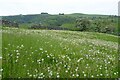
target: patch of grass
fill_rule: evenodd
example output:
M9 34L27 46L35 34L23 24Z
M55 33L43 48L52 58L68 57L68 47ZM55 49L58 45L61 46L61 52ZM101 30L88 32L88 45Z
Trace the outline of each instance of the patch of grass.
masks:
M117 55L118 57L117 50L118 50L117 45L117 38L116 36L97 33L87 32L68 31L50 30L34 30L14 29L6 29L4 30L3 31L3 41L2 45L3 55L3 78L54 78L82 78L93 78L91 77L98 78L117 78L118 76L118 70Z

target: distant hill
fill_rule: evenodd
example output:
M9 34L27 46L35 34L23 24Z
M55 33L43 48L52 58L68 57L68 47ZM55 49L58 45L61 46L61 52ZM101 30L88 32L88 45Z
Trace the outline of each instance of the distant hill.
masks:
M56 27L59 27L59 29L65 28L69 30L80 30L81 32L81 22L80 21L82 19L88 20L90 23L90 24L86 26L85 24L86 27L88 27L88 29L82 30L83 31L93 31L106 33L117 34L117 23L118 25L117 20L118 17L117 16L109 15L104 15L88 14L78 13L68 14L64 14L62 15L58 14L54 15L46 13L47 14L34 14L24 15L20 14L22 15L7 16L3 16L3 20L6 20L18 23L21 29L22 28L31 28L31 26L36 25L37 25L37 27L40 28L42 28L38 26L39 25L46 28L51 27L52 27L53 30L55 26ZM76 21L79 20L79 22L77 24ZM82 28L84 26L83 24L82 25L83 25Z
M61 15L57 14L59 15L44 14L35 14L23 15L19 14L21 15L7 16L3 16L3 19L13 21L15 21L21 24L24 23L41 23L45 24L50 22L52 19L53 22L58 21L69 22L73 22L75 19L80 17L81 19L81 17L84 18L82 17L87 18L85 17L90 18L97 17L95 18L101 17L106 18L110 16L108 15L94 15L88 14L76 13L72 13L74 14L69 14Z

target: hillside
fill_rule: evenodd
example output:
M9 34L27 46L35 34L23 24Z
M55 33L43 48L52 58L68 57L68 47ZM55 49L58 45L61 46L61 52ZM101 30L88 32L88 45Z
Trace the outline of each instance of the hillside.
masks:
M86 14L78 13L75 13L71 14L67 14L59 15L55 14L57 15L45 14L39 14L23 15L7 16L3 16L3 20L7 20L11 22L14 22L19 24L19 28L27 28L31 29L29 28L36 29L55 29L62 30L60 29L64 30L85 31L96 32L112 34L117 35L118 31L118 26L117 28L118 22L118 17L116 16L110 15L106 15ZM8 24L7 26L9 26ZM86 22L88 23L85 23Z
M3 55L3 78L31 78L78 78L117 78L118 76L118 58L117 60L118 52L117 54L118 48L118 37L113 35L101 33L91 32L85 32L71 31L51 30L30 30L11 28L5 28L3 31L3 44L2 42L3 48L2 47Z

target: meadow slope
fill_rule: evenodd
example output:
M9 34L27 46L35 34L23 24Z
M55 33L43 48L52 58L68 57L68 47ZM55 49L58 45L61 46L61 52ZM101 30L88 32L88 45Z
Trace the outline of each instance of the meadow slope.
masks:
M84 78L93 78L91 77L100 78L117 78L118 76L118 58L117 60L118 52L117 54L118 48L118 37L113 35L105 34L101 33L87 32L67 31L53 30L33 30L15 29L13 28L11 29L7 28L9 29L4 29L2 33L3 34L2 51L3 61L2 65L3 69L3 78L32 78L30 77L37 78L77 78L75 77Z

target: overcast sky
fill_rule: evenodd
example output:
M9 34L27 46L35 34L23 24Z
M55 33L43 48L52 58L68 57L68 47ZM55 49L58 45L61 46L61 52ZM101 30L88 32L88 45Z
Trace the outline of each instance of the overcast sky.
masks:
M0 0L0 16L6 15L10 15L25 14L40 14L42 12L48 12L50 14L54 14L63 13L67 14L72 13L77 13L94 14L101 14L114 15L118 15L118 1L120 0Z

